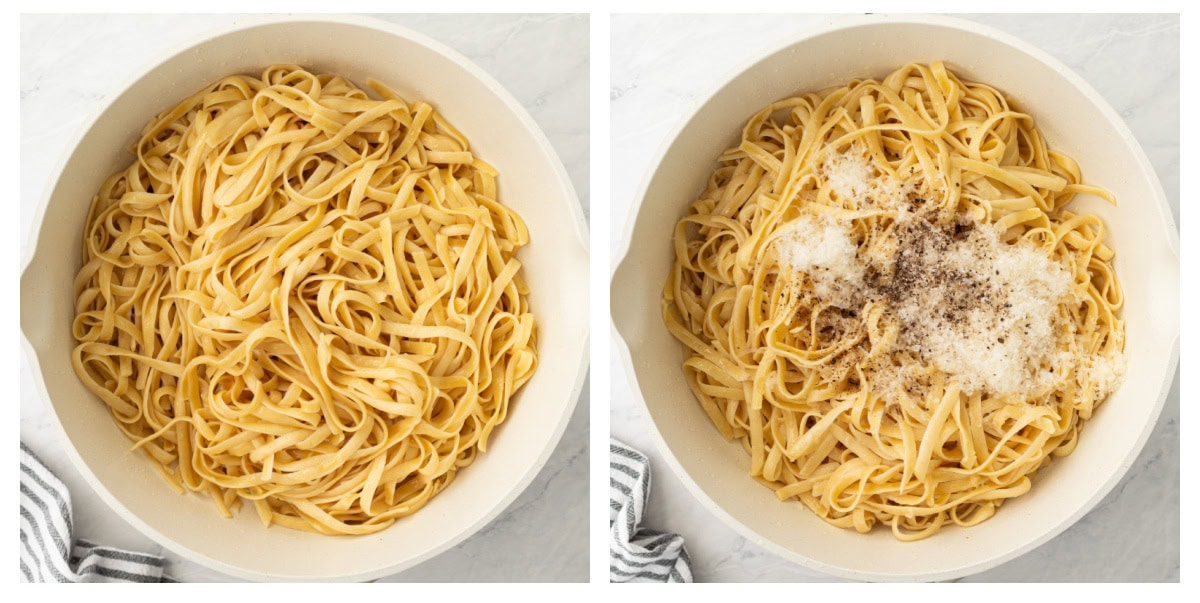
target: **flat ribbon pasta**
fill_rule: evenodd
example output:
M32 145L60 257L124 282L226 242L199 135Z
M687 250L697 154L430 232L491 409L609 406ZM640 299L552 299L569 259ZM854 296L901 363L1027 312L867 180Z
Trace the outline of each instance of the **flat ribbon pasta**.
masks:
M293 65L273 65L258 78L232 75L200 91L150 122L133 148L137 160L107 179L91 205L84 234L83 266L75 279L74 369L84 384L107 404L118 425L176 490L207 493L227 518L247 501L265 523L330 534L368 534L420 509L486 448L491 433L506 418L511 398L536 370L536 328L516 253L530 238L521 217L497 201L496 169L472 154L467 139L425 102L408 103L380 83L368 81L378 99L339 76L315 75Z
M867 80L775 102L749 118L739 143L722 154L706 188L674 229L675 260L662 294L665 326L686 348L682 371L699 404L725 438L739 440L749 455L749 474L785 500L795 498L832 525L867 532L882 522L902 541L929 537L946 524L973 525L988 519L1005 500L1029 491L1035 471L1074 449L1083 422L1116 387L1123 369L1124 327L1118 315L1123 300L1100 218L1066 210L1074 195L1086 192L1116 202L1106 190L1082 184L1078 164L1049 148L1032 118L987 84L963 81L938 62L906 65L880 81ZM969 243L1046 266L1049 274L1026 277L1028 291L1061 272L1063 290L1037 327L1003 318L1022 302L991 282L993 256L955 264L936 255ZM934 350L956 345L973 320L993 335L977 364ZM992 360L1021 346L1003 336L1010 332L1047 348L1046 354L1001 366ZM940 319L946 327L916 338L917 324ZM938 295L927 307L913 305L927 290ZM999 377L1019 374L1018 383Z

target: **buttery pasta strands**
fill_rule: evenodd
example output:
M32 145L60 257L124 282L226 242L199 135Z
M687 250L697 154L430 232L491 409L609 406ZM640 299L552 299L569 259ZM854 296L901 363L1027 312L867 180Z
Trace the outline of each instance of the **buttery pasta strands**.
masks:
M523 219L497 201L497 170L472 154L467 139L425 102L408 103L378 82L368 82L376 98L339 76L312 74L294 65L268 67L259 78L232 75L194 94L147 125L133 149L138 159L109 178L93 201L84 232L83 268L77 274L74 369L85 385L106 403L120 427L176 490L206 493L226 517L248 503L266 524L333 534L371 534L420 509L486 448L492 432L505 419L511 398L537 368L536 326L515 254L529 239Z
M1124 326L1118 315L1123 299L1100 219L1065 208L1078 192L1116 201L1103 189L1083 184L1075 161L1048 148L1033 119L988 85L962 80L939 63L906 65L879 81L867 80L775 102L749 119L738 145L723 152L705 190L674 229L675 262L663 293L663 318L669 330L687 349L682 371L702 408L725 438L739 440L749 455L749 474L785 500L796 499L831 524L865 533L881 522L903 541L929 537L946 524L973 525L988 519L1005 500L1029 491L1035 471L1074 449L1083 422L1119 384L1124 368Z

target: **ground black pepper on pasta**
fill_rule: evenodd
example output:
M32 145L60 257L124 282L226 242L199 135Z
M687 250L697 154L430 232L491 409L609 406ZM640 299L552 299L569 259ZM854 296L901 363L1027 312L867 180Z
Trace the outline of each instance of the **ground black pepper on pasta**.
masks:
M866 532L883 523L902 541L929 537L948 523L969 526L988 519L1005 500L1028 492L1037 469L1074 448L1084 420L1119 385L1124 363L1124 326L1118 315L1122 300L1101 220L1066 208L1079 192L1115 200L1104 190L1084 184L1073 160L1050 149L1030 117L1018 111L998 90L956 77L943 63L906 65L885 77L777 101L750 118L739 144L725 152L704 193L691 206L675 236L676 258L663 293L663 321L685 348L684 374L698 402L724 437L739 440L749 455L749 474L773 488L781 500L796 499L832 525Z

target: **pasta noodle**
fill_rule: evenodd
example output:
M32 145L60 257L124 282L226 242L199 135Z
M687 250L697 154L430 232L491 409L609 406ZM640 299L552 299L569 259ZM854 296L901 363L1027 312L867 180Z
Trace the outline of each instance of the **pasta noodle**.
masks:
M296 65L273 65L258 78L233 75L201 90L149 122L133 148L137 160L107 179L92 203L84 234L83 266L75 279L74 368L83 383L106 403L118 425L176 490L207 493L226 518L247 502L264 523L330 534L369 534L421 509L487 446L490 435L507 415L511 398L536 370L536 328L516 253L530 238L521 217L497 201L496 170L473 154L466 139L426 102L409 103L378 82L368 81L378 99L339 76L311 74Z
M1100 218L1065 207L1080 192L1116 202L1111 193L1083 183L1074 160L1049 148L1034 121L998 91L984 84L961 80L942 63L905 65L880 81L867 80L774 102L750 118L737 145L723 152L705 190L678 223L674 235L675 260L662 297L664 322L686 349L683 373L699 404L726 439L738 439L749 455L749 473L784 500L797 499L828 523L865 533L882 523L901 540L925 539L947 524L973 526L992 516L1004 501L1029 491L1035 471L1075 448L1083 422L1119 384L1124 368L1124 326L1118 315L1123 300Z

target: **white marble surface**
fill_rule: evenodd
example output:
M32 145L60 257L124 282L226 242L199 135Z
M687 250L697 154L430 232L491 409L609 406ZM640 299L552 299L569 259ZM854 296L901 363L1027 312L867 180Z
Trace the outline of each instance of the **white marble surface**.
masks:
M665 139L681 119L757 49L774 46L797 33L837 18L808 15L769 16L613 15L611 27L611 216L610 250L619 242L638 188ZM1179 378L1177 374L1162 415L1145 448L1123 481L1089 514L1057 538L1020 557L965 581L1179 581L1180 572L1179 469ZM980 15L967 18L1007 31L1054 55L1090 82L1122 115L1147 153L1165 189L1178 224L1179 216L1179 20L1177 16L1127 15ZM651 456L654 484L644 525L685 535L697 581L832 581L831 577L795 565L747 541L696 502L678 478L667 468L647 431L647 421L636 408L625 371L616 357L611 359L611 432Z
M20 244L23 258L33 227L33 216L52 171L85 119L105 96L160 54L191 38L226 26L238 18L218 15L22 16L20 24L21 174ZM587 15L391 15L380 17L422 32L458 50L496 78L526 107L551 141L571 177L586 215L589 207L589 136L587 116L589 97L589 25ZM456 547L386 581L585 581L588 577L588 385L557 448L539 476L511 506L486 527ZM91 491L63 451L59 434L32 384L33 375L22 349L20 438L65 480L73 496L77 535L97 542L167 555L169 574L182 581L224 581L232 579L167 552L124 522Z

